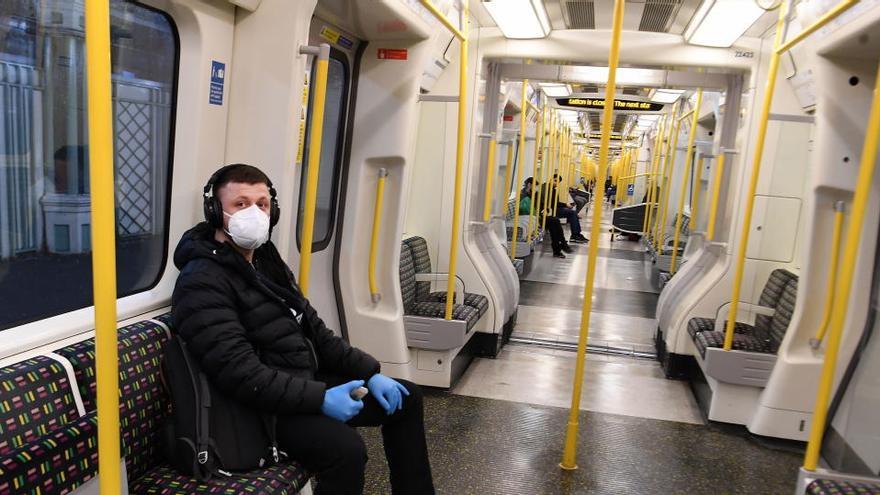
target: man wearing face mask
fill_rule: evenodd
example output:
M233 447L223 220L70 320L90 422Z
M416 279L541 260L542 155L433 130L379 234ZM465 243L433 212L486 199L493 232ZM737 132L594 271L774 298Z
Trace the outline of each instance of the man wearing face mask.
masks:
M392 379L379 373L380 365L372 356L350 345L327 328L297 286L292 273L269 238L280 213L271 182L258 168L238 163L224 167L214 173L204 189L205 221L186 232L177 247L173 259L180 272L172 298L172 323L217 389L242 403L277 417L277 438L280 448L318 478L317 494L362 494L367 456L365 446L354 426L381 426L394 494L434 494L425 438L421 390L412 383ZM369 391L362 400L355 398L362 385Z

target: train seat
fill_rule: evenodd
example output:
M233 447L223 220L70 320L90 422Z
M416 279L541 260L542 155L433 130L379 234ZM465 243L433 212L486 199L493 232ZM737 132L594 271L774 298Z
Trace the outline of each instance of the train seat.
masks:
M789 326L796 302L798 283L798 276L784 269L777 269L772 272L762 292L758 305L740 303L741 308L755 313L754 323L736 321L732 349L738 353L722 352L730 303L721 306L714 320L709 318L692 318L688 324L688 331L700 356L704 361L706 373L722 381L747 385L764 386L775 363L775 356Z
M517 235L516 258L525 258L531 254L535 243L535 239L529 239L528 229L529 229L529 215L520 215L517 224ZM515 211L516 203L515 199L510 199L507 204L505 217L506 223L506 237L508 242L512 242L513 238L513 224L515 217Z
M835 480L821 479L815 479L807 487L805 491L805 495L880 495L880 485L876 484L862 483Z
M649 249L656 262L657 269L662 272L669 272L671 265L671 256L673 252L674 242L674 229L677 223L674 218L671 224L673 228L673 234L665 233L661 234L663 239L659 251L655 249L653 243L649 245ZM679 237L678 258L680 265L684 260L681 259L685 249L690 232L689 228L690 218L688 214L682 214L682 218Z
M453 349L464 345L472 334L473 329L481 317L479 309L465 304L453 303L452 320L444 320L446 306L445 297L442 302L435 300L420 300L419 297L430 297L430 281L423 281L418 279L413 258L413 253L405 240L401 245L399 272L401 292L404 306L404 323L408 346L415 348L434 350L444 350Z
M61 348L51 355L57 358L40 357L0 370L0 383L3 399L0 403L0 444L14 449L0 448L0 479L10 480L12 492L69 492L95 476L97 468L97 423L95 409L95 361L94 338ZM141 321L118 330L120 407L120 434L130 493L186 493L190 494L235 493L252 490L256 493L293 494L306 485L309 474L297 463L286 463L238 476L201 482L179 474L164 462L161 453L161 430L170 410L170 405L161 381L160 372L163 348L170 336L170 314L165 314L153 320ZM27 430L15 424L21 403L30 413L24 414ZM7 492L2 481L0 485L0 493ZM46 463L52 463L51 469L45 470Z
M612 213L612 233L618 232L629 234L642 234L644 220L647 210L647 202L637 204L613 208Z
M418 236L412 236L402 242L410 251L416 278L415 289L415 300L419 302L438 302L446 304L446 291L431 291L431 282L440 275L431 272L431 261L426 240ZM463 299L461 303L477 310L478 317L482 317L488 309L489 302L487 297L479 294L463 292ZM454 302L458 302L458 296L456 292Z

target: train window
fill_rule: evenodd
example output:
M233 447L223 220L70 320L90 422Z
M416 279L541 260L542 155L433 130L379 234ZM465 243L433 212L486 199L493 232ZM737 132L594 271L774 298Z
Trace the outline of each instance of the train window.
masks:
M312 250L316 252L326 248L331 239L335 218L336 200L342 155L349 76L347 61L344 55L332 50L328 70L328 78L322 139L320 165L317 195ZM300 192L299 197L297 245L301 247L302 221L304 210L309 151L308 146L310 131L308 123L304 135L304 144ZM313 63L309 80L313 82L315 75L315 65ZM308 109L312 107L313 92L309 91ZM309 111L307 123L311 116Z
M0 198L0 329L4 329L92 305L89 173L85 77L84 16L83 2L46 2L39 0L6 0L0 3ZM167 227L175 88L179 42L175 27L166 15L130 1L111 0L112 85L114 113L118 296L130 295L155 285L165 265L167 249Z

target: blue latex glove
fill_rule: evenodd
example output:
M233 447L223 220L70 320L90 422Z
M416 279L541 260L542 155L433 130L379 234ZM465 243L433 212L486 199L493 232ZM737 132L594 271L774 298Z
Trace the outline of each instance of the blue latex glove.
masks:
M325 391L325 395L321 410L324 415L342 422L347 422L359 413L364 406L362 401L352 399L350 395L352 391L364 385L364 380L355 380L329 389Z
M397 410L401 410L403 406L402 394L408 396L409 392L402 384L386 376L379 374L375 374L369 380L367 386L370 392L383 408L389 416Z

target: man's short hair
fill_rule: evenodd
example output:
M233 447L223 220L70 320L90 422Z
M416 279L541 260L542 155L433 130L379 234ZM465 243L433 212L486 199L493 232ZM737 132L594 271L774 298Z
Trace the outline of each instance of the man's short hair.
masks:
M216 197L218 192L221 187L231 182L250 184L264 184L268 187L271 187L271 182L266 174L256 167L245 164L235 164L229 166L218 176L213 185L212 194Z

